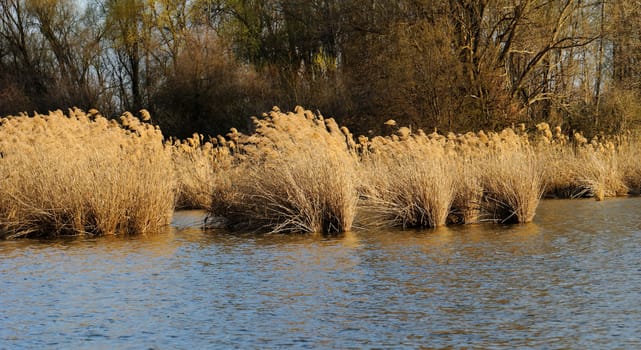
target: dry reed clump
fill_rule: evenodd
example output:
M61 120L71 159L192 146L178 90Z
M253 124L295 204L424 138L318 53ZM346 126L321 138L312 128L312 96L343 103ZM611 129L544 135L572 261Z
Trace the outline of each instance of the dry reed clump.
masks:
M625 186L630 194L638 195L641 194L641 163L638 159L641 148L641 142L639 136L630 133L617 137L615 141L618 158L617 164L619 172Z
M481 181L484 192L483 207L490 220L505 223L526 223L532 221L545 187L543 165L531 144L529 138L523 129L515 131L511 128L507 128L498 133L491 133L486 144L487 149L483 150L477 158L480 163ZM544 138L552 136L550 130L546 130L543 134Z
M579 181L588 189L589 193L597 200L602 200L608 197L613 197L627 194L628 190L618 165L619 160L618 153L614 148L593 148L591 145L583 149L579 149L577 157L579 160Z
M543 194L545 185L543 168L536 154L527 148L511 150L504 150L500 152L493 152L488 154L482 165L483 173L482 182L485 194L484 202L485 210L489 213L492 220L504 223L524 223L531 222L535 215L536 209Z
M238 137L234 144L242 175L233 179L231 193L222 200L214 198L210 215L226 217L229 228L277 233L334 233L348 231L352 228L358 197L356 184L357 160L353 150L355 143L347 128L340 128L333 119L326 119L300 107L296 108L294 113L283 113L276 107L269 113L254 119L255 131L252 135Z
M607 197L611 197L623 195L637 191L641 182L639 178L638 166L629 160L634 159L631 155L639 149L628 138L619 136L609 139L595 137L590 142L580 133L574 133L573 138L556 134L552 137L539 138L535 146L535 151L541 158L545 165L545 176L547 180L547 188L546 195L550 197L570 198L583 197L593 197L598 200L602 200ZM544 131L550 128L545 124L538 129Z
M235 158L233 154L233 150L228 147L224 139L220 142L216 139L206 141L202 135L194 134L193 136L184 140L172 140L168 143L172 151L172 158L177 181L176 190L176 207L180 209L211 209L212 201L212 194L224 195L230 193L231 183L235 169Z
M435 227L445 225L455 196L455 178L454 174L456 161L451 159L456 155L447 153L442 139L433 138L422 133L412 134L408 128L400 128L396 134L386 138L378 137L373 139L366 148L368 152L363 155L362 161L367 174L364 208L372 216L370 224L404 227Z
M378 137L368 141L362 152L364 168L369 170L365 207L368 212L378 216L378 224L406 227L433 227L456 223L469 224L487 220L502 222L528 222L532 220L544 187L542 164L532 149L528 136L523 130L518 133L508 128L498 133L481 131L477 133L439 135L435 132L427 135L420 130L414 134L407 128L399 128L396 134L386 138Z
M481 174L479 164L475 159L468 156L462 155L459 159L455 166L455 196L452 204L451 219L452 223L469 224L479 223L482 217L483 187L480 174Z
M589 196L591 192L587 183L582 180L583 169L586 166L577 155L577 151L572 145L566 144L537 144L535 150L539 156L544 165L546 184L546 189L545 196L553 198L576 198Z
M66 117L60 110L47 115L21 116L1 118L0 126L0 238L74 235L141 234L154 232L169 224L173 210L174 194L173 173L170 150L163 145L163 136L158 128L141 122L130 113L123 114L119 122L102 117L95 110L88 114L73 108Z
M456 206L461 207L465 224L486 220L505 223L505 222L524 223L532 221L545 186L541 162L531 146L530 138L522 125L517 129L507 128L499 132L481 132L449 137L456 142L456 151L463 161L458 172L459 179L458 192L464 194L456 201Z

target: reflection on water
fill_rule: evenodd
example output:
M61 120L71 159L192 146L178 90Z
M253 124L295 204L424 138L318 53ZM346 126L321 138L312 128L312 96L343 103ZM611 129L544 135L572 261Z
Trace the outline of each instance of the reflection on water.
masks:
M605 201L543 201L533 224L512 226L480 225L421 231L358 231L337 238L319 239L301 236L237 236L218 231L200 231L201 212L178 213L170 231L145 237L44 241L0 241L0 348L184 349L189 348L488 348L641 348L641 305L638 301L641 284L641 222L638 212L641 198Z

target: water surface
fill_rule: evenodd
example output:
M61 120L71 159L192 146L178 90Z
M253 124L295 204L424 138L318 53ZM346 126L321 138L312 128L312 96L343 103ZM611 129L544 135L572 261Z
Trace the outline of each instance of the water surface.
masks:
M641 348L641 198L596 201L543 201L533 224L512 226L481 225L422 231L361 231L330 239L278 236L235 236L219 231L206 232L192 226L200 217L191 213L178 213L172 231L147 237L44 241L0 241L0 349L72 349L329 348L572 348Z

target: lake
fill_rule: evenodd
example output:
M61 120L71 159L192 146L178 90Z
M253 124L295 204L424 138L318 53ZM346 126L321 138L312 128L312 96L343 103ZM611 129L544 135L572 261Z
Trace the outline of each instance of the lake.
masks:
M199 212L177 212L171 231L147 237L82 239L46 241L0 241L0 349L113 349L310 348L352 349L371 348L488 348L641 349L641 198L625 198L598 202L591 200L543 200L533 224L509 226L489 224L418 231L357 231L338 238L321 239L301 236L233 235L220 231L202 231L198 227Z

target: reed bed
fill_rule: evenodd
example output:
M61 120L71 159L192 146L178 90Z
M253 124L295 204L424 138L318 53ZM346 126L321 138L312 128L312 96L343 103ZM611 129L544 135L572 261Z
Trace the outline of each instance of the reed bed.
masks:
M170 223L174 202L174 181L170 150L163 145L163 137L159 129L142 121L127 112L118 121L105 119L95 111L88 114L73 108L66 116L60 110L46 115L37 114L30 117L25 115L2 118L0 122L0 238L84 235L140 234L156 232ZM142 114L147 120L148 114Z
M226 157L232 154L234 171L224 170L231 181L213 192L210 215L227 217L228 228L239 230L253 230L273 232L305 232L324 233L350 230L358 211L363 225L378 227L435 227L451 224L470 224L482 222L525 223L532 221L541 197L593 197L597 199L639 191L641 187L641 167L633 159L639 145L632 136L587 141L579 132L571 138L542 122L531 133L522 125L497 132L483 132L445 135L398 127L391 120L385 124L395 130L390 136L369 138L362 136L357 139L344 127L340 127L332 120L298 107L294 112L284 113L277 109L254 120L256 131L250 135L241 135L234 130L224 138L219 137L216 143L223 148Z
M484 206L491 219L503 223L524 223L531 222L534 218L539 201L543 194L545 185L544 178L544 172L538 157L528 148L502 152L491 152L481 166L483 170L482 181L484 192Z
M641 194L641 161L639 161L639 154L641 154L641 142L639 136L629 133L615 138L615 147L614 151L617 156L617 160L616 165L628 193L632 195L637 195Z
M508 129L500 133L470 133L462 135L449 134L445 136L435 133L427 135L420 130L413 134L408 128L400 128L395 135L385 138L375 138L369 143L363 160L365 167L370 169L370 189L365 203L368 212L374 213L389 225L405 227L436 227L448 224L459 223L469 224L487 221L524 223L532 220L544 187L542 166L534 154L527 138Z
M341 127L332 119L299 107L287 114L275 107L272 111L254 119L254 132L245 136L232 128L227 135L209 139L197 134L185 140L164 140L159 129L127 113L117 120L108 120L94 111L88 114L74 108L65 115L59 111L43 115L6 117L0 122L0 238L76 235L137 234L157 231L169 223L173 207L206 209L210 217L234 231L328 234L351 231L358 212L362 225L377 227L429 228L454 224L472 224L481 222L524 223L532 221L541 197L593 197L598 199L641 192L641 163L637 159L641 144L637 136L630 134L588 140L579 133L569 136L543 122L530 132L522 125L497 132L474 132L446 135L399 127L391 119L386 124L392 135L355 138L346 127ZM150 120L149 114L143 110L142 120Z

